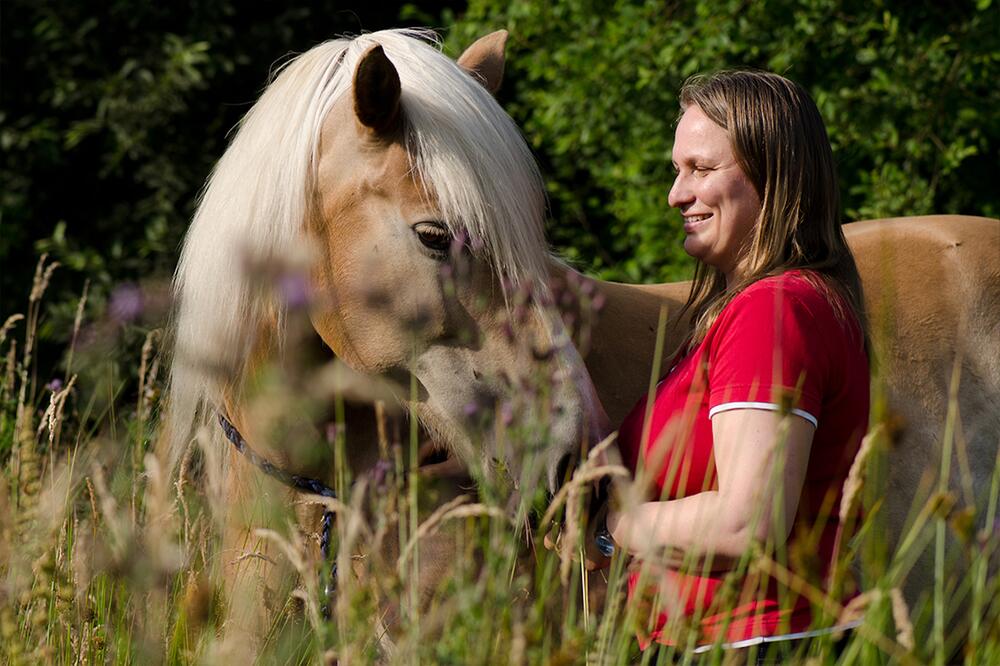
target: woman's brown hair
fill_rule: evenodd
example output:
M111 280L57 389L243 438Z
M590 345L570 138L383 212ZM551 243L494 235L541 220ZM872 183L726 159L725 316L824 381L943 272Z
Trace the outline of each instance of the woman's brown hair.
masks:
M731 70L691 77L679 93L682 112L692 105L698 106L707 117L727 131L735 158L761 199L761 210L753 232L740 253L744 260L741 279L727 287L722 271L698 262L685 310L691 313L691 330L685 344L689 348L701 341L723 308L748 285L762 278L777 275L791 269L807 269L822 277L816 286L825 292L839 317L846 320L848 307L862 328L866 352L870 346L859 273L841 228L839 190L831 147L820 113L807 92L799 85L777 74L752 70Z

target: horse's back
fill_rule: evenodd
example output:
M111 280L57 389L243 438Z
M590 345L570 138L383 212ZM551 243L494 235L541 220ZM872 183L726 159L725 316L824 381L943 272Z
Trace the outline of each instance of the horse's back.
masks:
M957 353L979 364L978 375L994 382L994 388L1000 388L1000 354L995 353L1000 343L1000 221L988 218L942 215L865 221L846 225L845 231L858 264L866 296L866 307L876 343L882 339L893 344L879 350L887 359L895 359L905 365L924 364L925 370L947 375Z
M892 218L855 222L844 226L845 234L858 261L863 277L870 278L877 275L918 283L943 276L961 290L988 287L989 280L995 284L1000 276L1000 220L982 217L954 215L925 216Z
M976 374L969 380L986 383L993 392L1000 391L1000 277L1000 220L967 216L938 215L863 221L845 225L844 230L857 262L865 293L866 307L875 341L885 370L892 373L897 368L934 376L933 383L939 386L949 380L956 356Z

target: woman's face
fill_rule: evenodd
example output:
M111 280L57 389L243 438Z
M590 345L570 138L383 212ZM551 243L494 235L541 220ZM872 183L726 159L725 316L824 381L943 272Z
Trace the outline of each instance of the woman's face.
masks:
M699 260L722 271L728 283L732 283L742 258L739 253L752 231L761 208L761 201L755 189L741 169L732 150L727 132L707 117L698 105L690 105L684 112L677 126L672 154L672 161L677 174L668 198L670 205L679 208L684 218L685 252Z

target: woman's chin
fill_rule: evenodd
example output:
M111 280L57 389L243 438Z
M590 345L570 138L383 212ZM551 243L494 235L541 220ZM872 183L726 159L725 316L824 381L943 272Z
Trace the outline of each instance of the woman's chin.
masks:
M708 254L708 249L705 243L700 240L696 234L688 233L683 244L684 251L690 256L698 260L703 262Z

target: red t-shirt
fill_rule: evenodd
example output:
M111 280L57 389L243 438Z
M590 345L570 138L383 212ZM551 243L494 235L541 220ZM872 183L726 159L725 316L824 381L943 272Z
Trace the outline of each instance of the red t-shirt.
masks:
M797 571L790 557L785 565L814 584L821 583L831 562L838 525L837 514L843 485L868 423L869 372L861 328L844 305L848 321L837 316L830 299L840 297L818 286L820 277L795 270L751 284L724 308L700 344L679 360L657 386L647 442L641 443L647 397L641 399L621 424L618 440L626 463L635 471L641 454L646 469L656 469L652 499L674 499L716 488L711 417L724 410L749 408L778 410L784 408L816 425L806 476L792 531L783 551L790 553L808 543L810 530L817 530L818 541L807 548L818 555L814 571ZM771 581L737 580L736 596L724 607L712 604L726 574L714 573L704 577L668 569L665 574L682 592L681 606L688 619L699 619L702 643L714 641L722 632L729 641L805 630L811 622L810 604ZM668 615L659 608L649 638L668 643L675 642L662 633ZM639 574L633 572L628 589L634 595Z

